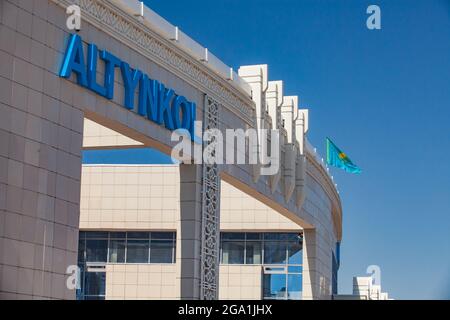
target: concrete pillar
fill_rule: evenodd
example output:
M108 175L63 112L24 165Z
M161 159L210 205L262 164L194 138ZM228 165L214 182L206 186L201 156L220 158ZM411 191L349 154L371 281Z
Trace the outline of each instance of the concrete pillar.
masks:
M320 289L319 278L317 269L318 265L317 256L317 245L316 247L317 239L317 231L314 229L304 229L303 252L303 300L314 300L319 299L320 293Z
M181 246L179 261L180 267L180 299L218 299L219 261L220 211L220 177L218 164L202 164L204 165L186 164L180 164L180 230L177 243ZM210 97L205 96L205 102L203 130L218 128L220 105ZM208 147L208 143L202 147Z
M200 285L201 279L200 275L201 267L201 238L202 234L201 230L202 224L202 166L193 164L180 164L180 231L177 237L177 243L180 247L181 256L177 259L180 266L180 299L200 299Z

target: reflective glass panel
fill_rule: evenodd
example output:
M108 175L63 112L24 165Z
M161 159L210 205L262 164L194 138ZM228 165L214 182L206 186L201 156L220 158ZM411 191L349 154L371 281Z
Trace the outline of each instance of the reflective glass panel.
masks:
M86 300L95 299L104 299L105 293L105 286L106 272L85 272L85 284L84 295Z
M127 253L126 262L129 263L148 263L149 259L149 241L147 240L136 240L128 239L127 244Z
M173 240L152 240L151 242L150 255L150 263L172 263L173 261Z
M89 239L107 239L108 237L108 232L98 231L88 231L90 232L85 232L86 238Z
M276 241L265 241L264 244L264 263L267 264L285 264L286 262L286 245L284 242Z
M298 300L302 298L302 275L300 274L288 274L288 299L297 300Z
M84 263L85 261L86 256L85 248L85 244L86 244L85 240L80 239L79 241L78 254L78 263Z
M110 236L111 239L125 239L126 237L126 232L110 232L109 236Z
M225 241L223 242L222 243L222 262L225 264L244 264L244 242L242 241Z
M249 240L260 240L262 238L262 234L260 233L246 233L246 239Z
M130 239L149 239L149 232L127 232L127 238Z
M225 232L227 233L222 233L222 240L244 240L245 238L245 233L241 233Z
M86 239L86 261L89 262L107 262L107 260L108 240L92 240L88 239L87 241Z
M111 239L109 245L109 262L112 263L124 263L125 261L125 251L126 243L125 239Z
M288 273L302 273L302 266L288 266Z
M302 245L300 244L296 241L297 242L289 242L288 245L288 264L302 264Z
M263 287L264 299L286 299L286 274L264 274Z
M154 239L161 240L170 240L174 239L174 233L172 232L152 232L151 235L151 239L154 240Z
M264 233L264 239L267 240L289 241L294 241L298 240L298 234L296 233Z
M260 241L247 241L246 244L246 264L261 264L262 262L262 246Z

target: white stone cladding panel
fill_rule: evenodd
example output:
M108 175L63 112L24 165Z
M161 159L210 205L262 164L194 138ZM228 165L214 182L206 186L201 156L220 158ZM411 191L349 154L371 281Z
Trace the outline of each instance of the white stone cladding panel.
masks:
M106 291L105 298L108 300L174 300L179 298L179 283L177 280L177 268L175 264L106 264Z
M83 148L93 149L97 149L115 147L121 146L122 147L136 147L143 146L143 144L115 131L108 128L88 119L84 119Z
M177 229L176 221L179 216L179 171L178 166L166 165L135 166L99 165L83 165L82 176L80 229L120 229L124 227L128 229ZM249 230L253 231L276 230L299 231L301 227L267 206L224 181L221 181L221 230Z
M234 230L265 231L300 231L302 228L298 225L267 206L256 199L246 194L224 181L221 181L221 231Z
M219 288L219 299L224 300L262 300L262 265L220 265Z
M82 180L80 224L80 229L102 229L111 230L115 229L150 230L178 230L177 221L179 217L179 178L178 167L170 166L139 166L83 165Z

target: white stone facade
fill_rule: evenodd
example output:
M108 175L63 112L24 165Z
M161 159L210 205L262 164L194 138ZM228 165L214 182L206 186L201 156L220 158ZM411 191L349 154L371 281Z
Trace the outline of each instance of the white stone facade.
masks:
M82 175L80 229L86 231L92 230L123 231L174 231L180 234L180 224L179 167L175 165L83 165ZM166 265L142 264L106 264L106 299L180 299L180 246L177 246L177 260L175 264ZM302 228L260 202L222 181L221 186L221 231L234 231L301 232ZM222 265L220 269L219 292L219 299L261 299L261 265Z
M163 21L156 25L133 15L133 6L137 6L138 1L62 0L1 0L0 6L0 155L0 299L75 299L75 292L66 288L66 268L77 263L78 228L118 228L119 222L138 223L148 229L158 228L165 229L177 220L177 249L179 288L158 296L162 298L177 297L184 299L218 298L219 271L213 263L207 271L213 274L209 281L204 279L205 243L215 244L205 240L206 216L219 219L220 205L219 200L211 213L207 212L202 195L206 185L204 167L197 165L182 165L178 176L166 186L162 176L162 185L181 195L178 207L164 208L164 197L114 199L113 204L133 211L130 216L108 211L111 204L94 193L88 202L90 213L80 218L81 152L83 146L84 118L113 131L86 131L84 148L95 148L98 140L102 147L115 147L133 142L169 154L173 146L170 131L123 107L124 92L122 79L116 69L114 99L108 100L76 84L75 77L63 80L59 73L70 32L66 27L65 8L70 4L79 4L82 10L82 28L79 33L85 44L94 43L131 64L197 104L197 119L204 119L204 111L211 101L218 107L214 125L221 130L228 128L277 128L282 132L281 145L282 162L279 174L273 177L260 176L256 165L220 165L213 179L226 182L290 220L277 223L280 228L294 223L304 230L305 240L304 273L304 299L327 299L331 297L330 285L331 253L336 242L341 240L341 210L340 199L333 182L305 139L307 128L307 112L298 109L298 99L284 97L279 85L274 91L268 80L267 66L244 67L237 73L229 69L210 53L208 61L202 60L195 42L184 34L177 40L170 35L170 24ZM97 75L100 80L105 72L100 63ZM275 218L262 214L268 223ZM110 175L105 173L101 176L110 181ZM146 9L146 14L155 17L151 10ZM235 223L225 219L223 225ZM110 189L95 192L108 193ZM287 124L283 129L281 119Z
M83 165L82 176L80 230L135 231L174 231L180 233L179 165ZM180 265L180 246L177 246L177 262L171 265L132 265L107 265L106 274L106 299L179 299ZM304 232L301 227L262 203L230 185L226 181L221 181L221 191L220 230L238 232ZM262 265L220 265L219 282L219 299L261 299L262 289ZM321 187L312 177L308 175L307 184L307 191L304 210L317 211L326 218L321 222L325 234L330 234L326 239L319 239L332 248L336 240L331 219L330 202ZM319 261L322 274L329 276L322 278L322 295L331 295L331 252L323 252L324 259ZM159 283L154 281L147 287L142 284L148 281L134 283L135 288L131 288L135 280L126 280L128 271L132 273L131 279L135 279L134 273L146 269L150 276L136 276L159 278ZM304 260L303 294L306 299L312 290L307 274L308 258L305 253ZM163 289L167 283L175 283L173 290ZM115 282L117 277L124 283L125 289ZM178 238L177 243L182 240Z

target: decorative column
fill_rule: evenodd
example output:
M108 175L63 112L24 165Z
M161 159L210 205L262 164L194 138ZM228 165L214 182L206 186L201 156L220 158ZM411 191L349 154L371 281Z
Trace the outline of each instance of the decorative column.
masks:
M201 272L201 299L206 300L213 300L218 299L219 263L220 243L220 181L218 164L209 164L203 163L202 194L202 229ZM205 95L204 121L203 126L205 131L211 129L217 129L219 126L219 114L220 106L216 101ZM203 145L206 147L212 142L208 142Z
M180 232L177 242L181 245L180 266L180 298L185 299L218 300L219 261L220 209L220 182L217 164L201 164L180 164ZM218 117L220 105L209 97L205 96L205 106L203 110L203 130L218 128ZM204 142L203 148L207 147L211 142Z

